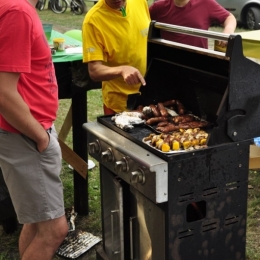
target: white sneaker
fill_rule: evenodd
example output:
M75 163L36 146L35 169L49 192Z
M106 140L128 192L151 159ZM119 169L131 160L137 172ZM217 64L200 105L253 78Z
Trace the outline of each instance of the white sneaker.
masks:
M95 167L95 163L91 160L88 160L88 170L89 170ZM69 163L68 167L73 170L73 168Z

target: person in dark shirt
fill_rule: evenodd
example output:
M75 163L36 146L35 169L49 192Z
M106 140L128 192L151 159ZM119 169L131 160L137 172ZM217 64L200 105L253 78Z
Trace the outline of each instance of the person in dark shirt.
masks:
M236 26L236 20L234 16L220 5L214 0L158 0L152 4L149 8L151 19L158 22L193 28L205 30L208 30L212 24L219 24L223 26L223 33L230 34L235 32ZM164 39L173 41L198 47L204 48L208 48L208 39L200 37L192 36L184 34L169 32L165 31L161 31L161 37ZM221 42L219 43L222 47L226 45L226 42Z

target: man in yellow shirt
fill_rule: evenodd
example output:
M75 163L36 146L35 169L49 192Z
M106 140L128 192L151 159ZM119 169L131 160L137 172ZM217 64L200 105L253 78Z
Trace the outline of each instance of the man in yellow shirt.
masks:
M82 26L83 46L83 62L88 63L88 68L90 76L94 81L102 81L102 94L104 106L104 113L108 114L121 112L127 110L127 99L129 94L138 93L141 85L145 85L144 75L146 71L147 37L150 20L148 5L146 0L99 0L90 10L86 15Z

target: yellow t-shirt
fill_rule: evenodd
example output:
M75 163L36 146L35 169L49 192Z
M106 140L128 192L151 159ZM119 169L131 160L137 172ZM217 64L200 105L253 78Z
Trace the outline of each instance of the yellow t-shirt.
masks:
M99 0L88 12L84 20L82 28L83 36L83 62L95 61L98 60L103 61L105 65L113 67L123 65L128 65L137 68L144 77L146 70L147 42L147 38L150 19L147 0L127 0L126 7L126 15L124 18L121 11L110 8L105 2L105 0ZM103 101L106 106L116 112L121 112L127 110L126 105L127 95L139 92L141 84L131 85L127 85L121 77L111 80L102 82L102 91Z

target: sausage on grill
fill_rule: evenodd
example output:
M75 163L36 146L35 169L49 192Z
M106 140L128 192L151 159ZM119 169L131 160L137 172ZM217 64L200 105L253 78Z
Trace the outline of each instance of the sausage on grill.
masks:
M176 100L169 100L167 101L166 101L162 103L165 107L174 106L176 104Z
M159 110L155 105L151 104L152 105L149 105L152 110L152 112L155 118L156 117L160 117L161 115Z
M195 119L192 115L187 114L183 115L177 116L173 118L173 121L175 124L184 123L190 122L195 120Z
M176 101L177 109L179 115L181 115L185 114L185 108L183 104L179 101Z
M161 114L161 116L166 117L168 116L168 112L165 108L163 104L164 103L158 103L157 106Z
M153 125L163 121L167 121L169 119L166 117L154 117L149 119L146 121L147 126L148 125Z

